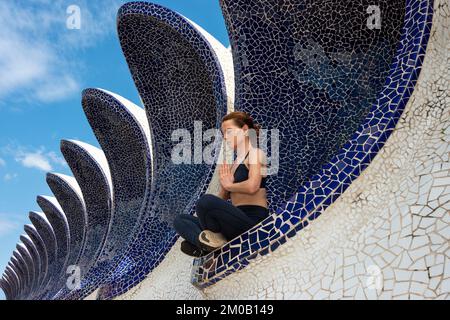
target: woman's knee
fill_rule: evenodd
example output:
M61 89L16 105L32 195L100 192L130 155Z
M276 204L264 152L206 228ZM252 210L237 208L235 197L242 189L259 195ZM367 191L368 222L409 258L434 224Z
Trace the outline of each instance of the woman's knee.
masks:
M186 226L187 222L184 218L182 214L175 216L173 223L173 228L179 233L183 231L185 226Z
M212 194L203 194L198 200L196 204L196 212L201 215L215 207L217 205L217 201L221 199L220 198Z

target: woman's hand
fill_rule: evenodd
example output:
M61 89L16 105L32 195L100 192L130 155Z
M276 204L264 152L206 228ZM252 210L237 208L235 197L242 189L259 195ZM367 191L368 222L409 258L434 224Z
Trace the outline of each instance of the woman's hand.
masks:
M219 172L220 178L220 182L222 186L225 190L230 191L229 188L234 182L234 177L232 173L231 172L231 168L229 164L224 163L220 165Z

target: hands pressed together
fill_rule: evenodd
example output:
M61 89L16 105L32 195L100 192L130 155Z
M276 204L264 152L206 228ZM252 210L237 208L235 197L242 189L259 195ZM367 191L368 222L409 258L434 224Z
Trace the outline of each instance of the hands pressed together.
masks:
M234 176L231 171L231 167L233 167L229 164L224 163L220 165L219 170L220 182L222 186L225 190L230 191L229 189L234 182Z

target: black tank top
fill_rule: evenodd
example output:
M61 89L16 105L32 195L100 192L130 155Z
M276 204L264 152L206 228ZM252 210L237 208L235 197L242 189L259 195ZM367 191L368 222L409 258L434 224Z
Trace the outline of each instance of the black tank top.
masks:
M249 171L244 162L247 157L249 153L249 151L243 161L239 164L234 173L234 182L236 183L244 181L248 179L248 177ZM265 188L266 186L266 181L267 177L262 177L260 185L260 188Z

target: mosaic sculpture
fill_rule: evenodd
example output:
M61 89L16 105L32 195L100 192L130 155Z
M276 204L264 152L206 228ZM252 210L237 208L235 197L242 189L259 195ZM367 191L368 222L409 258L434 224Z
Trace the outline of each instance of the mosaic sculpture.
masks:
M39 236L42 240L45 246L47 257L48 264L47 273L42 284L41 289L37 294L37 299L39 299L47 294L52 288L51 288L56 275L60 274L61 266L61 260L57 260L58 252L57 241L55 232L52 226L46 216L41 212L30 211L29 218L31 222L36 230Z
M40 280L41 274L44 274L41 269L41 258L39 252L37 248L30 237L25 234L20 236L20 239L26 248L26 249L29 253L32 261L33 281L31 288L31 298L35 291L36 292L40 285Z
M37 197L43 213L32 212L25 232L0 282L7 299L85 299L90 295L98 299L213 299L218 298L293 299L377 299L449 298L450 287L449 226L450 165L449 96L449 4L441 0L380 0L373 4L351 1L220 0L231 45L229 50L192 21L167 8L147 2L129 2L119 9L117 21L118 38L144 108L104 89L85 89L82 96L83 110L101 149L75 140L63 140L60 148L75 178L49 173L46 179L55 197ZM208 129L219 129L222 116L233 110L247 111L269 133L261 142L269 142L272 128L278 130L280 144L267 146L272 171L267 186L271 216L209 255L194 260L179 252L180 241L171 224L177 214L194 214L197 198L218 188L216 163L223 140L215 134L210 149L213 162L173 164L174 132L182 128L192 137ZM80 267L80 285L76 290L65 285L68 266ZM189 145L192 155L210 143L199 138L200 143Z
M28 224L24 226L24 230L27 235L31 240L37 251L39 255L40 263L40 268L37 268L40 270L38 282L38 286L36 288L33 293L36 294L40 291L47 278L48 272L48 258L47 249L43 240L39 234L36 228L32 224Z

